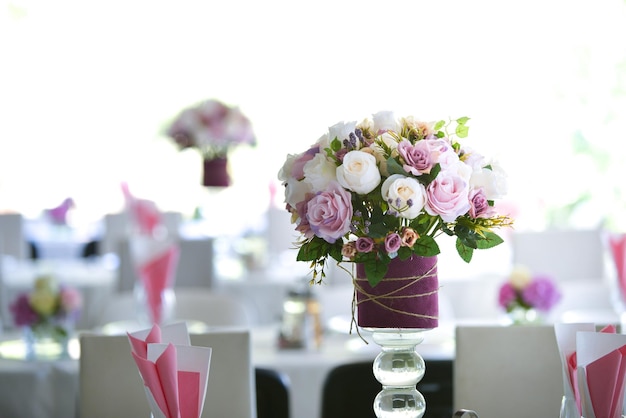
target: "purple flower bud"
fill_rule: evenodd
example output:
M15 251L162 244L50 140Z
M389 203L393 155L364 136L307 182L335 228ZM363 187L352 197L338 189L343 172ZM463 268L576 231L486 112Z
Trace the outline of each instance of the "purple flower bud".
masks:
M402 242L401 236L397 233L393 232L386 236L385 241L385 250L389 253L397 253L401 246Z

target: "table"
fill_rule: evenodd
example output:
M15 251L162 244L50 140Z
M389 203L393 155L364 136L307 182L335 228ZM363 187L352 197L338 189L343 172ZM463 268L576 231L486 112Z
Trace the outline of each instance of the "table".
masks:
M380 347L373 342L368 334L363 333L363 337L370 343L365 342L355 333L351 334L334 332L325 336L322 345L319 349L280 349L276 348L277 328L265 327L252 332L253 350L253 365L277 370L286 374L290 381L290 405L292 416L299 418L319 418L321 411L322 391L324 382L328 372L338 365L345 363L363 361L372 361L380 351ZM417 352L426 360L431 360L453 359L455 351L454 338L454 327L452 323L447 323L434 330L425 332L424 342L417 347Z
M0 271L0 303L2 323L10 329L13 322L8 306L16 298L19 293L31 290L35 279L38 275L46 273L52 274L60 283L75 287L83 294L83 305L80 318L76 325L76 329L90 329L96 325L99 317L107 301L115 290L117 281L117 266L107 256L93 260L18 260L7 258L2 259Z
M78 339L70 341L70 359L27 362L20 357L20 333L10 333L4 335L0 344L0 416L16 418L64 418L76 416L76 400L78 396L79 370L79 354ZM367 345L356 335L333 333L326 336L320 349L300 349L280 350L275 346L279 326L267 326L252 329L252 358L254 366L268 367L286 373L291 383L291 411L298 418L319 418L322 386L327 373L337 364L355 361L372 361L380 349L374 343ZM427 333L424 343L418 347L418 352L425 358L453 358L454 347L450 328L443 327Z

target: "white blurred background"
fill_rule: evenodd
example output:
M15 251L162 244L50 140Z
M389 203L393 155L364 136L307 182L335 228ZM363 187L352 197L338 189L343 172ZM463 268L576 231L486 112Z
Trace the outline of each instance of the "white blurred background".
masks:
M271 201L269 189L278 185L276 175L288 153L299 153L338 120L359 120L382 109L427 120L470 116L470 135L466 143L500 159L509 176L510 191L507 203L515 212L517 229L539 229L558 224L588 227L603 225L617 231L626 229L622 214L626 204L623 176L626 111L626 7L624 0L578 1L565 0L510 2L481 0L405 1L344 0L301 2L275 0L181 1L176 2L67 0L0 0L0 211L18 211L33 217L71 196L76 204L72 222L87 222L124 207L119 183L126 180L136 195L156 201L161 209L179 211L188 216L211 201L211 216L222 217L235 234L260 228ZM200 157L193 151L179 152L163 131L180 110L210 97L240 107L253 122L259 145L253 149L240 149L231 157L234 185L219 196L220 205L200 184ZM282 208L280 189L273 204Z

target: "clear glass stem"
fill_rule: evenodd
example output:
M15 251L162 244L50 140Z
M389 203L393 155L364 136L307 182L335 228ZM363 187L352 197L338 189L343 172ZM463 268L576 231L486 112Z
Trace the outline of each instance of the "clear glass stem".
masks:
M373 407L377 418L421 418L425 414L426 404L424 397L416 388L417 383L423 378L425 371L425 364L423 359L416 351L416 346L423 341L423 329L398 329L364 328L372 332L373 341L381 347L381 351L373 361L373 371L375 378L382 384L382 389L375 398Z
M574 399L566 396L563 396L561 404L560 414L560 418L581 418L578 408Z

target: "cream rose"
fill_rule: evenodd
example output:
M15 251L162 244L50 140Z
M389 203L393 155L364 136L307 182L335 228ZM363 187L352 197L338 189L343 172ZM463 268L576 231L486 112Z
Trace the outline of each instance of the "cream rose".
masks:
M344 187L359 194L366 194L374 190L380 184L381 176L376 163L376 159L372 154L361 151L349 151L344 157L343 164L336 168L336 176L339 183Z
M426 190L423 185L413 178L404 176L400 174L394 174L385 180L381 187L381 193L383 198L390 203L392 210L398 213L398 216L408 219L413 219L418 216L424 207L426 200Z

